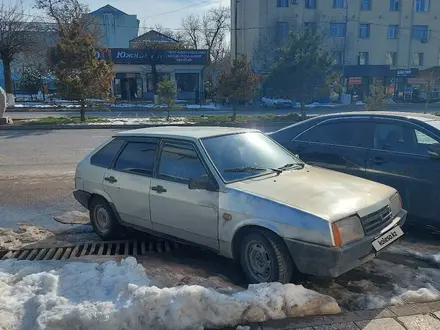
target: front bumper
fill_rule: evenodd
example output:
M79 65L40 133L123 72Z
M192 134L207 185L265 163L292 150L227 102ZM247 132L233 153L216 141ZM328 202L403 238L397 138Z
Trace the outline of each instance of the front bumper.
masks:
M89 203L91 195L89 193L82 190L77 190L73 192L74 199L75 198L84 208L88 209L89 207Z
M336 277L373 259L379 253L387 248L376 252L371 243L380 235L373 235L337 248L318 245L295 240L285 239L286 244L289 250L297 268L302 273L324 277ZM388 231L397 226L403 226L407 216L407 211L403 210L394 218L392 223L383 230L382 233Z

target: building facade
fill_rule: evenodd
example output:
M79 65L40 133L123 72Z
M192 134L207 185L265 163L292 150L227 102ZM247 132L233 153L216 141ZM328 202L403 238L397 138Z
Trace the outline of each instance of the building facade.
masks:
M335 65L388 65L392 68L416 68L422 70L439 65L440 56L440 1L432 0L231 0L232 16L232 33L231 38L232 54L245 54L250 58L254 57L255 46L259 37L266 29L273 29L281 37L287 34L290 26L313 26L323 30L327 49L335 54Z
M88 14L93 17L95 21L97 34L100 36L99 40L99 44L104 47L111 48L129 48L129 41L137 37L138 35L140 21L137 19L137 15L129 15L110 5L106 5Z

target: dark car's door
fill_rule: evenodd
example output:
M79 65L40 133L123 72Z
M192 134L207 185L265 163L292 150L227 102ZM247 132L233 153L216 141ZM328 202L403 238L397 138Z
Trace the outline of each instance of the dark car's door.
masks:
M361 177L365 177L367 154L367 148L371 146L371 125L364 118L354 118L350 119L333 119L325 121L307 130L292 140L288 147L292 152L299 155L302 160L309 164L334 170Z
M440 160L429 156L428 149L431 144L440 143L439 139L423 127L403 120L378 118L373 121L374 125L373 148L368 151L367 178L396 188L402 196L404 207L413 215L423 218L440 221Z

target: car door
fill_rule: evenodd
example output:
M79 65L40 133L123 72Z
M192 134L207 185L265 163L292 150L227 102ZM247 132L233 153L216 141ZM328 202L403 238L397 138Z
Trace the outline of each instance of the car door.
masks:
M434 136L424 128L411 122L400 120L376 118L374 122L374 144L372 149L368 151L368 157L367 178L397 188L402 197L404 207L412 215L428 219L435 219L440 223L440 160L429 157L428 150L430 144L439 143L439 139Z
M152 229L152 224L150 216L150 202L149 198L150 190L150 184L153 173L154 166L159 146L159 139L132 139L127 141L124 147L115 161L112 167L106 171L103 183L104 190L111 198L121 219L126 222L132 224L148 229Z
M368 121L362 118L354 118L352 119L333 119L325 121L307 130L293 139L289 148L293 153L298 154L303 161L309 164L334 170L361 177L365 177L367 156L367 148L371 143L371 126Z
M151 182L150 202L152 223L154 230L211 248L218 249L218 222L219 192L204 190L190 190L188 186L189 179L202 177L210 174L196 148L192 143L181 141L163 141L159 161L157 165L155 178Z

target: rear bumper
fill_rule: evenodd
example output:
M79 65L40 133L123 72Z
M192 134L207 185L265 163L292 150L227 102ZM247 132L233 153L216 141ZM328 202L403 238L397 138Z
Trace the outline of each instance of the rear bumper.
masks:
M300 241L285 239L286 244L299 271L303 273L324 277L336 277L371 260L386 249L376 252L371 243L380 235L366 237L361 240L354 242L338 248L327 247ZM402 226L406 220L407 212L403 209L395 218L392 223L383 231L385 232L397 226Z
M89 207L89 203L91 195L88 193L82 190L77 190L73 192L74 199L75 198L84 208L88 209Z

